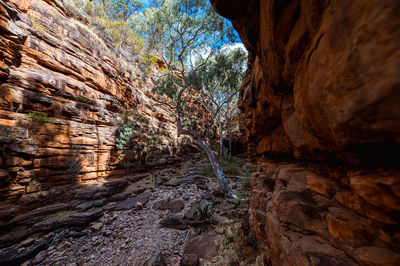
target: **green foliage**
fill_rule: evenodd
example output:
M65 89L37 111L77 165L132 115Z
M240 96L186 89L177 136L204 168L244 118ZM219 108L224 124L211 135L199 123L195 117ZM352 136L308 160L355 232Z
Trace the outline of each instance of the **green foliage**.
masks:
M90 14L93 10L94 8L94 6L92 2L90 1L88 1L85 6L84 8L86 12Z
M112 7L109 11L109 15L110 13L114 18L115 19L119 19L125 21L136 11L139 9L143 8L144 6L140 1L130 0L112 0Z
M75 100L89 104L93 104L94 102L94 100L90 98L86 97L82 95L75 95L74 98Z
M135 130L138 126L134 124L129 121L128 121L122 125L120 130L119 137L116 141L116 145L119 150L119 153L131 154L137 151L139 151L143 149L143 145L139 142L140 134L138 134L137 130Z
M142 57L142 61L149 64L150 65L155 65L153 66L157 65L158 59L156 55L152 54L151 54L147 57Z
M88 122L88 117L84 117L82 121L82 124L87 124Z
M81 169L82 171L82 163L81 152L81 148L77 147L78 146L73 146L72 150L73 152L71 158L70 158L67 171L64 174L64 178L69 180L73 180L77 178L78 176L82 174Z
M44 27L42 23L37 20L34 16L30 15L30 19L32 23L32 24L34 27L36 29L43 33L45 33L46 32Z
M116 140L116 146L118 149L118 153L123 156L124 159L123 166L127 168L135 167L139 167L145 159L148 160L158 160L161 155L160 145L163 143L157 132L153 130L146 129L140 125L135 121L128 119L127 118L122 126L121 126L118 138Z
M151 124L150 123L150 119L147 117L143 115L136 112L137 111L129 110L131 111L127 111L121 114L117 114L117 116L121 118L124 121L128 120L132 120L143 123L147 125Z
M48 117L48 114L45 113L31 112L25 115L26 119L30 120L34 122L42 123L46 123L50 122L54 120L54 117Z
M166 73L163 79L158 82L154 90L171 98L176 106L181 109L183 103L182 98L179 92L183 89L189 89L187 84L189 70L195 72L199 69L189 62L191 58L197 56L199 62L205 61L201 55L206 51L210 49L213 51L230 41L234 40L233 28L223 18L216 14L208 0L160 0L158 7L149 8L142 14L136 18L137 23L137 27L144 37L148 47L155 50L169 70L174 70Z

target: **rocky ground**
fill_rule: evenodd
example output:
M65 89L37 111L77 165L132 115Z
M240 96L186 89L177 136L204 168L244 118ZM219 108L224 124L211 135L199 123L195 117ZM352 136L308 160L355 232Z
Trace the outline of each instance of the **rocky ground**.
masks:
M207 176L204 171L207 161L197 155L178 166L161 170L130 184L119 195L131 195L121 201L110 201L101 208L101 217L84 227L72 227L56 230L44 235L34 235L18 244L22 249L45 239L46 247L32 258L24 261L22 265L253 265L256 260L256 242L250 232L247 220L247 201L228 199L220 195L217 182L214 178ZM231 185L237 194L246 197L241 186L246 183L239 179L231 179ZM99 208L89 201L76 206L88 213L96 212ZM237 160L240 167L251 168L244 160ZM70 217L74 214L66 213Z

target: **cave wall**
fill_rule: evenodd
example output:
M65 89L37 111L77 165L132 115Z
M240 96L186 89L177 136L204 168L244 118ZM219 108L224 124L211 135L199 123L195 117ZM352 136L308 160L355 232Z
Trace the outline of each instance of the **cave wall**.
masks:
M400 2L391 0L377 1L271 0L211 0L216 11L232 21L249 53L248 69L240 92L241 130L248 143L249 155L259 162L259 172L252 177L253 190L250 197L250 208L252 228L265 245L264 259L275 265L397 265L400 260L400 233L399 226L400 180L397 151L399 146L400 116L400 75Z
M136 169L126 169L122 164L123 159L118 152L115 143L121 123L121 116L128 111L136 113L142 127L151 127L159 132L164 150L171 148L176 138L176 129L168 111L156 105L158 98L150 92L158 72L154 65L151 70L137 61L128 60L123 53L114 48L111 42L95 33L88 22L88 17L66 5L69 1L16 0L2 1L0 3L0 197L5 209L11 209L5 202L11 201L13 204L25 197L48 190L55 186L73 183L78 183L123 175ZM78 147L82 161L82 174L70 181L65 175L71 165L71 158ZM11 216L13 212L6 211L5 215ZM44 116L35 114L41 112Z

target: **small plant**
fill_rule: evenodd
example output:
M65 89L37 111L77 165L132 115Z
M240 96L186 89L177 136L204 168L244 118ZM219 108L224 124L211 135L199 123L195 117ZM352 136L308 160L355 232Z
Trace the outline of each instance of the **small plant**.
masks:
M127 168L137 167L143 164L146 160L150 160L155 161L161 158L161 152L160 145L162 142L157 132L153 130L151 131L137 123L137 119L133 121L128 119L126 119L124 124L122 125L119 134L119 136L116 140L116 146L118 149L118 153L123 156L124 161L123 166Z
M156 55L152 54L151 54L147 57L142 57L142 60L145 64L146 62L149 66L156 65L157 65L158 59Z
M80 153L81 155L81 148L75 146L74 145L72 149L73 153L69 161L68 169L67 170L64 174L64 178L69 180L73 180L77 178L81 173L82 175L81 169L82 171L82 159Z
M92 2L90 1L88 1L84 7L85 11L89 14L93 11L94 6Z
M32 23L32 24L34 27L36 29L43 33L45 33L45 29L43 25L37 20L36 19L34 16L30 15L30 19Z
M116 116L121 118L124 121L130 120L131 119L135 121L140 122L145 124L149 124L150 123L150 119L147 117L134 111L127 111L121 114L116 114Z
M31 112L25 115L26 119L30 120L34 122L43 123L47 123L52 121L53 119L54 121L54 117L47 117L49 116L45 113Z
M141 136L137 131L137 125L136 125L129 121L127 121L122 125L119 133L119 137L116 140L116 146L118 149L118 153L124 156L124 160L123 165L126 168L137 167L138 162L142 154L143 149L144 145L139 141Z
M91 104L95 101L93 99L86 97L82 95L78 95L78 94L74 96L74 98L75 100L89 104Z

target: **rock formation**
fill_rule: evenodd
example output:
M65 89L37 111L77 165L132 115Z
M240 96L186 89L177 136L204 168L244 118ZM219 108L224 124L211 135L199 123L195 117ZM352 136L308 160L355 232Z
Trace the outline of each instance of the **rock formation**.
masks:
M396 1L324 1L226 0L211 0L216 11L232 21L249 53L248 70L240 92L242 116L241 129L247 140L250 156L258 159L260 171L253 176L253 190L250 202L252 228L265 245L264 259L275 265L396 265L400 260L400 229L399 225L400 197L400 177L396 153L399 147L400 119L400 82L399 78L400 62L400 3Z
M176 140L176 130L173 117L169 115L170 111L156 104L161 99L150 92L158 73L156 65L146 65L138 60L127 58L123 50L116 49L111 42L94 31L85 14L64 5L67 1L18 0L0 1L0 210L0 248L4 247L19 241L36 232L48 231L60 227L84 224L102 215L102 207L85 212L86 208L102 206L108 203L123 200L126 196L113 196L127 187L128 181L114 178L140 169L124 165L127 156L120 153L116 145L122 125L127 116L135 120L138 140L143 142L155 132L159 138L156 145L168 155ZM81 201L98 198L98 203L80 209ZM143 163L148 155L143 153L133 160ZM83 213L70 214L75 208ZM6 253L0 261L10 259Z
M138 120L142 127L152 127L160 133L165 150L167 144L171 148L176 136L173 120L166 111L155 105L157 98L150 93L157 72L154 65L152 71L146 74L139 62L127 62L122 52L118 53L111 44L94 33L84 16L72 16L70 7L66 8L61 1L50 1L28 0L30 1L0 1L0 29L1 33L0 44L0 152L1 200L18 197L43 190L53 185L69 183L64 174L68 169L74 150L79 148L82 161L80 181L121 175L129 172L122 165L115 143L122 118L132 113Z

